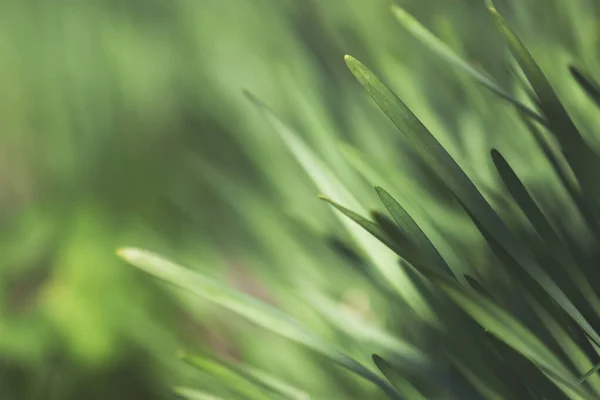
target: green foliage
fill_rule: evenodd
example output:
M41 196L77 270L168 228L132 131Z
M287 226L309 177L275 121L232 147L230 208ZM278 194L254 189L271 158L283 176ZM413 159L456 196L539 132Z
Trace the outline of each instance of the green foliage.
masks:
M398 129L418 160L431 169L432 185L450 199L454 212L463 214L481 234L490 251L485 261L490 266L483 272L473 264L457 269L456 264L445 259L440 240L432 240L419 221L422 214L412 214L385 189L376 186L374 190L392 219L378 211L371 212L372 221L361 215L364 210L357 199L302 139L258 100L252 99L317 186L334 199L322 197L352 223L345 225L361 250L352 256L370 272L365 275L374 289L380 290L394 317L401 317L403 328L398 330L399 338L424 356L419 362L388 350L384 356L374 355L372 359L382 376L276 309L229 290L173 263L141 250L125 249L119 254L132 264L152 274L230 309L263 327L299 343L374 383L391 399L456 398L509 399L594 399L600 397L600 378L597 374L600 344L600 304L598 291L591 282L599 276L595 265L598 249L598 156L595 149L586 141L550 83L523 43L494 8L491 14L525 76L539 114L462 60L404 11L394 7L395 17L436 53L515 106L549 168L553 167L568 195L573 208L582 213L590 230L584 230L587 243L565 231L560 232L511 166L498 150L492 150L491 157L497 173L507 190L510 213L497 211L473 179L410 108L367 67L353 57L345 56L348 68L383 112ZM598 99L597 83L577 69L572 69L575 80L594 102ZM551 133L562 153L559 157L546 142L546 133ZM389 249L379 247L358 231L359 226ZM390 262L390 253L399 256L400 262ZM234 385L229 378L223 378L222 385ZM200 369L206 369L206 359L199 362ZM357 346L361 342L355 337L351 339Z

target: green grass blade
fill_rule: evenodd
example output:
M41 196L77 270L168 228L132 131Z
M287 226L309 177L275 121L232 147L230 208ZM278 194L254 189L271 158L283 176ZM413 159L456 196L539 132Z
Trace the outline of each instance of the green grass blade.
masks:
M453 277L453 272L433 244L414 220L404 208L383 188L376 186L375 189L380 199L398 226L406 233L407 237L415 241L416 245L426 254L428 261L432 262L441 267Z
M466 61L460 57L449 47L417 21L414 17L398 6L394 5L392 8L392 12L398 22L410 33L434 53L454 67L461 70L474 79L479 83L497 95L513 104L522 112L541 123L545 125L546 121L543 117L502 88L486 74L477 70Z
M548 122L547 126L553 132L561 146L567 160L585 192L588 192L597 201L600 196L600 184L596 172L600 164L600 159L586 143L546 77L518 36L510 29L501 15L491 5L490 10L512 53L529 81L539 100L540 107Z
M330 204L345 216L353 221L380 241L398 255L402 257L402 250L394 243L380 226L341 205L329 198L319 194L320 199Z
M596 312L600 313L600 301L594 291L588 280L584 276L575 260L552 226L511 167L498 150L493 149L491 153L493 161L502 180L513 198L525 215L540 237L546 244L548 250L576 284L579 290Z
M255 104L283 141L322 193L326 193L357 212L364 212L363 207L325 164L298 135L282 122L265 104L250 93L245 93L254 105ZM404 297L410 305L417 307L419 294L412 287L409 281L395 265L396 258L394 254L361 228L341 215L340 220L373 264L394 289Z
M579 380L581 382L583 382L589 378L599 370L600 370L600 364L596 364L596 365L584 374Z
M563 385L583 399L590 399L595 398L581 387L575 378L556 355L549 350L540 340L517 320L485 297L473 295L450 286L442 286L443 289L454 302L462 308L487 331L511 347L538 366L546 373L550 372L554 381L560 378L560 383L556 383L564 390Z
M405 379L386 361L381 357L377 355L373 355L372 357L375 364L391 384L403 395L408 399L413 400L427 400L410 382Z
M576 307L560 288L541 267L527 248L518 240L514 236L457 163L406 105L365 66L357 60L350 56L346 56L345 60L349 68L356 78L381 109L397 127L411 145L432 168L464 206L519 265L524 270L575 320L596 343L600 343L600 337Z
M189 355L184 353L180 356L187 364L204 371L218 378L219 382L226 384L237 391L244 390L244 397L256 397L262 399L266 397L264 392L268 392L279 399L298 400L306 400L311 399L309 395L301 390L296 388L264 371L248 366L241 364L234 364L207 356L202 357Z
M592 100L600 107L600 84L584 71L575 66L571 65L569 69L572 75L581 87Z
M600 227L597 222L597 218L594 213L593 208L582 195L576 184L570 176L570 172L561 162L555 154L538 128L528 118L522 117L523 121L546 157L556 174L574 202L591 232L600 237Z
M392 399L401 399L397 391L378 375L346 354L342 352L311 332L302 324L280 310L251 297L231 289L199 273L192 271L150 252L134 248L126 248L118 250L118 255L129 263L150 274L165 281L190 292L242 316L256 324L291 340L301 344L314 351L321 354L350 371L372 382L378 386Z
M186 387L178 387L174 388L176 395L185 400L224 400L223 398L203 391Z

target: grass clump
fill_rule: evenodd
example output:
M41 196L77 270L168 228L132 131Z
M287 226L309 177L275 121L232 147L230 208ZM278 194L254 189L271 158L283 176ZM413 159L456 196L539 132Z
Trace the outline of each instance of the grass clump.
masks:
M595 399L600 397L600 352L600 297L596 285L600 200L600 161L527 48L493 6L490 13L523 75L523 91L529 97L523 99L500 86L488 74L472 67L400 8L392 9L398 21L435 53L513 106L522 120L522 131L529 133L570 197L571 204L587 225L581 238L560 227L560 221L543 208L501 151L491 148L490 158L505 189L502 194L506 211L499 213L488 196L408 106L365 65L349 55L345 58L348 68L387 117L396 126L418 161L429 168L430 183L446 196L453 211L469 219L487 245L486 268L475 265L457 266L445 258L443 248L406 206L381 186L374 189L382 207L369 213L304 140L254 96L249 96L323 194L322 199L333 205L355 244L347 246L372 289L379 292L393 312L387 318L402 319L401 326L392 333L363 319L355 327L339 310L327 314L324 302L315 307L330 324L335 318L356 347L372 348L372 359L354 355L347 344L335 343L278 308L241 293L147 251L130 248L119 250L119 256L150 274L196 294L306 348L374 384L390 399ZM236 398L310 398L306 392L271 376L247 374L244 366L230 364L205 356L188 362L221 381L223 386L237 389ZM571 67L574 85L579 85L596 104L600 96L598 82L577 67ZM177 388L177 394L187 399L218 398L189 388Z

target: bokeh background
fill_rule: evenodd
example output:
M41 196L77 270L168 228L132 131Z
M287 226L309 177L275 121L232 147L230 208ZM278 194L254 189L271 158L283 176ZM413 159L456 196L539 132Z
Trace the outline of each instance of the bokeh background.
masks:
M381 297L368 289L338 245L349 236L330 209L316 198L319 190L267 122L242 93L246 89L261 99L295 130L366 208L377 207L371 184L385 185L419 216L433 241L443 236L449 244L440 250L454 267L485 257L477 232L432 183L426 165L420 165L389 122L364 93L343 64L343 54L352 54L375 70L421 118L499 208L503 206L488 149L500 148L542 204L569 217L569 228L577 236L581 223L567 200L556 195L554 176L509 106L434 56L396 23L389 11L389 0L1 0L0 21L0 399L171 399L171 385L187 382L230 398L236 397L212 376L189 370L174 355L180 347L260 367L324 398L364 398L373 394L373 388L293 344L203 302L172 290L127 266L115 256L115 248L126 245L152 249L285 310L314 327L321 334L344 346L344 329L322 315L342 311L392 330L402 323ZM600 122L584 93L572 81L567 68L571 62L600 73L600 3L593 0L504 0L496 4L527 43L593 146L599 145L591 127ZM397 1L459 54L490 73L505 87L519 91L518 76L482 0L405 0Z

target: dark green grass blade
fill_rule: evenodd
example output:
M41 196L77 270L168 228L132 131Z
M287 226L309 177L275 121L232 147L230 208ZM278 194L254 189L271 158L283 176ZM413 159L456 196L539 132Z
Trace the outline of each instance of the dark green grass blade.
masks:
M413 400L427 400L409 381L405 379L386 361L381 357L377 355L373 355L372 358L375 364L385 377L398 391L408 399Z
M572 75L581 87L592 100L600 107L600 84L584 71L580 69L575 66L571 65L569 69Z
M557 356L552 353L542 342L516 319L489 300L480 296L476 296L449 286L443 286L444 291L462 308L485 329L497 338L505 343L535 364L547 374L551 374L552 379L563 391L567 390L575 393L583 399L594 399L577 381Z
M486 335L490 345L498 355L506 363L506 368L510 371L526 386L541 399L554 400L568 400L568 397L532 362L507 344L490 333L488 331Z
M465 277L465 279L472 289L480 295L491 300L492 300L492 296L491 295L483 286L480 282L476 280L473 276L467 274L463 276Z
M408 237L415 241L415 243L423 252L426 256L429 262L433 262L444 269L452 276L454 276L450 268L433 244L414 220L402 206L383 188L376 186L375 189L380 199L398 226L406 233Z
M555 261L562 266L560 272L565 272L576 285L577 295L583 297L596 312L600 312L600 302L589 283L582 273L576 261L570 253L568 249L531 196L521 181L501 154L501 153L494 149L491 153L493 161L505 185L513 198L525 215L538 234L545 243L547 249Z
M586 332L596 343L600 343L600 337L580 312L560 288L541 267L534 258L529 249L514 236L457 163L406 105L389 89L364 65L352 57L346 55L345 59L349 68L368 93L423 159L429 164L439 177L474 216L489 232L494 238L511 256L521 268L529 274Z
M132 248L118 250L118 255L129 263L152 275L178 287L204 298L237 314L251 321L256 324L302 345L324 356L352 372L370 381L381 388L391 399L403 399L396 390L386 381L365 366L313 333L301 323L280 310L249 296L229 288L201 274L185 268L148 251Z
M523 113L543 124L547 121L536 112L502 88L488 76L476 69L460 57L449 47L421 24L411 15L401 8L394 5L392 8L392 12L398 22L413 36L439 57L453 66L461 70L492 92L516 106Z
M500 30L505 38L513 55L524 72L539 100L540 107L548 122L548 128L553 132L561 146L567 160L585 192L592 196L597 201L600 196L600 183L597 177L597 171L600 164L599 158L586 143L546 77L520 39L509 27L501 15L491 5L490 9Z
M554 170L556 174L567 191L583 217L584 221L590 230L598 237L600 237L600 227L597 222L598 220L593 210L593 206L583 197L580 191L569 175L569 171L567 171L547 142L536 125L524 116L522 116L522 120L529 130Z

